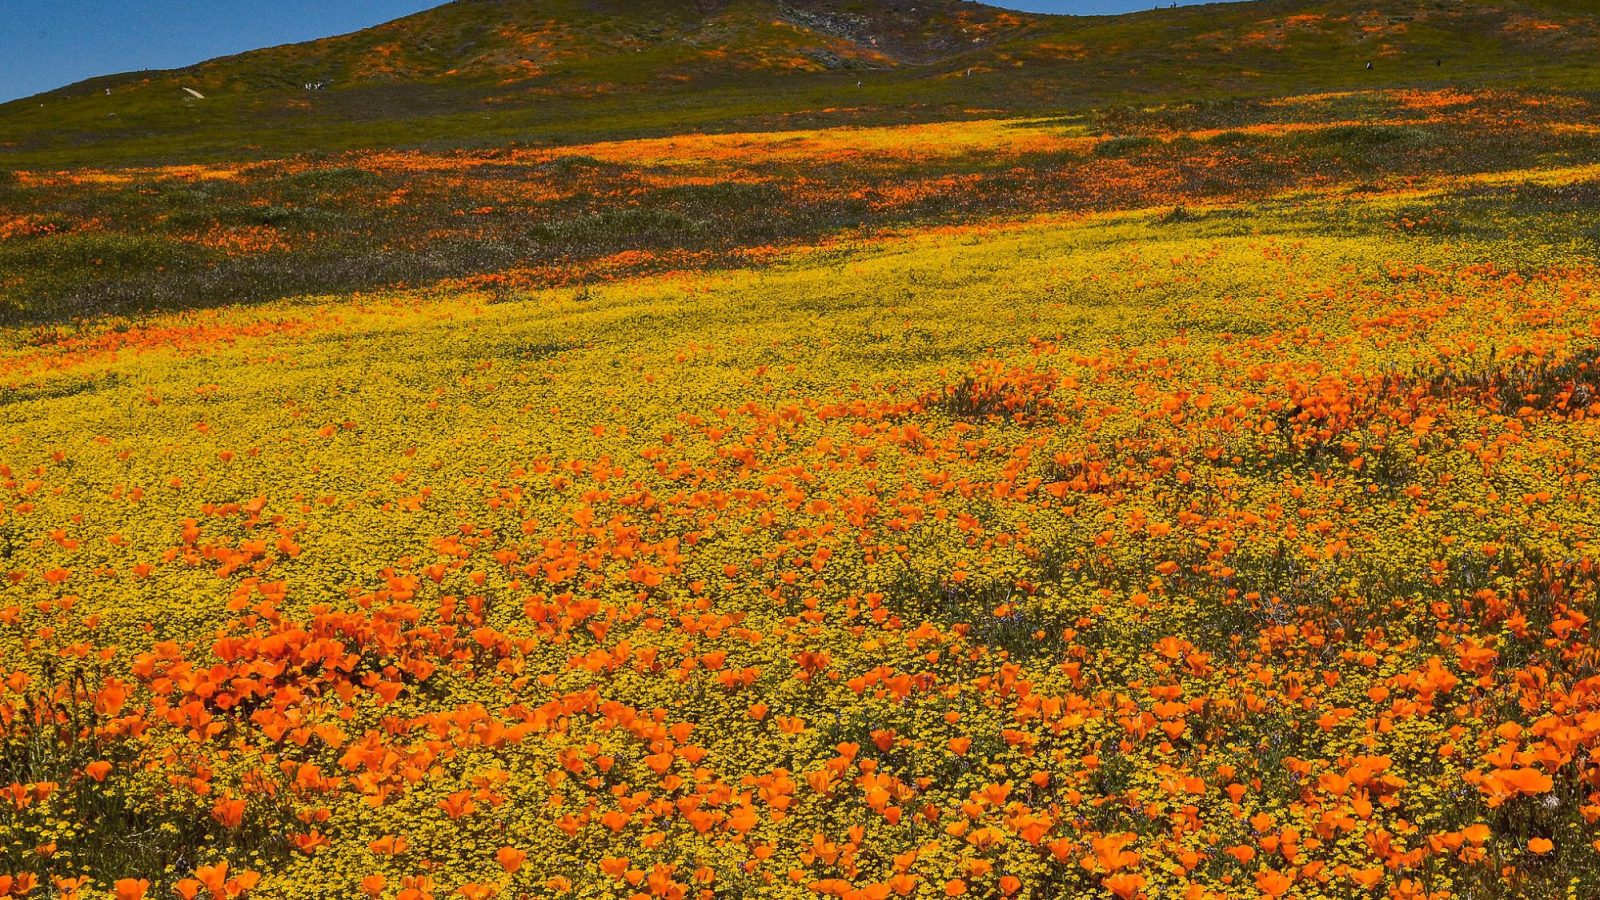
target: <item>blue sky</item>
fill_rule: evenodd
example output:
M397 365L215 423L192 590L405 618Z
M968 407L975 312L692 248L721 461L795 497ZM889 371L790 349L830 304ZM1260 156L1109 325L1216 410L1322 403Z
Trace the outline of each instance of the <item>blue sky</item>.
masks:
M26 96L93 76L139 69L178 67L225 54L352 31L437 5L437 0L147 0L0 0L0 101ZM1159 5L1151 0L989 0L994 4L1041 12L1076 13L1122 12Z

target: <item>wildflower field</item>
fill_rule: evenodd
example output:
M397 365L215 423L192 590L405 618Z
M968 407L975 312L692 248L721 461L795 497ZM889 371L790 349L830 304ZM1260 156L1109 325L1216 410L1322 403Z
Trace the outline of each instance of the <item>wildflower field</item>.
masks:
M12 323L0 332L0 898L893 898L1589 898L1600 896L1600 260L1600 167L1593 104L1564 94L1375 92L1289 98L1223 110L1149 109L1106 121L1003 120L632 140L539 151L402 151L189 166L19 171L0 184L0 288Z

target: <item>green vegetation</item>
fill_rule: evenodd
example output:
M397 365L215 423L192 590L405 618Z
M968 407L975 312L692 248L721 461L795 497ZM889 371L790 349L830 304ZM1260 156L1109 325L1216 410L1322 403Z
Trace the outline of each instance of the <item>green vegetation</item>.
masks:
M1044 120L993 120L941 126L699 136L535 149L315 154L261 162L25 174L0 187L0 321L48 322L466 279L495 290L606 279L644 271L745 265L778 248L984 217L1142 208L1236 205L1342 184L1348 191L1538 167L1581 166L1600 157L1600 134L1575 122L1588 107L1569 94L1444 92L1374 92L1307 100L1177 104ZM1306 123L1308 105L1322 124Z

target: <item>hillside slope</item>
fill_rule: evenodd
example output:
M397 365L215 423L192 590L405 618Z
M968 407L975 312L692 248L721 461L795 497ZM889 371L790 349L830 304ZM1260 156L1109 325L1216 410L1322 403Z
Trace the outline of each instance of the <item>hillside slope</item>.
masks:
M127 160L149 161L387 146L487 145L817 122L880 122L971 114L1066 112L1112 104L1180 101L1357 88L1443 85L1534 86L1580 91L1600 90L1600 72L1584 62L1600 53L1600 11L1579 0L1513 0L1489 5L1453 0L1273 0L1158 10L1118 17L1026 16L963 0L473 0L460 1L356 33L232 56L177 70L109 76L0 106L0 163L19 167Z
M320 81L336 84L446 77L490 77L510 84L539 79L571 80L582 75L613 86L644 78L688 79L712 73L771 71L813 71L830 68L882 68L935 60L982 45L1003 34L1039 20L957 0L922 0L919 4L826 0L702 0L686 3L641 3L616 0L464 0L357 33L220 60L198 66L197 76L233 84L290 86Z

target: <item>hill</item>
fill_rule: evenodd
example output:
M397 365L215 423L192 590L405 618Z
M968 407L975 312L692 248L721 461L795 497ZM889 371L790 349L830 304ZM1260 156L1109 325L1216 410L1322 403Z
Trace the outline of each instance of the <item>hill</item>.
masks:
M1017 16L953 0L475 2L342 37L78 86L0 109L0 417L0 900L951 900L1568 900L1600 897L1600 120L1593 0L1283 0L1092 19Z
M771 265L552 288L391 290L177 312L80 328L0 330L0 895L98 900L507 900L633 897L667 900L1364 900L1556 900L1600 896L1600 661L1599 274L1589 237L1600 184L1592 146L1584 171L1492 160L1482 178L1414 179L1391 157L1305 203L1204 197L1175 215L1125 211L996 224L992 189L968 222L882 240L802 249ZM363 170L280 172L274 190L300 192L300 218ZM149 182L117 188L118 197L177 214L213 187ZM637 222L690 223L660 208L591 222L579 245ZM472 159L437 194L495 179L499 157ZM1132 181L1128 159L1098 156L1089 187ZM1330 187L1328 171L1294 159L1298 193ZM1333 131L1341 147L1412 131ZM442 254L436 237L403 254L421 267ZM1481 150L1466 124L1446 145ZM528 163L503 188L553 171ZM1207 171L1241 168L1196 150Z
M1453 0L1276 0L1154 10L1120 17L1029 16L962 0L646 0L462 0L353 34L226 57L177 70L108 76L0 106L0 164L21 168L95 162L221 158L391 146L484 146L626 137L679 131L901 121L982 115L1060 113L1118 104L1210 100L1356 88L1456 85L1600 90L1600 75L1583 61L1600 52L1600 19L1592 4L1571 0L1518 0L1490 5Z

